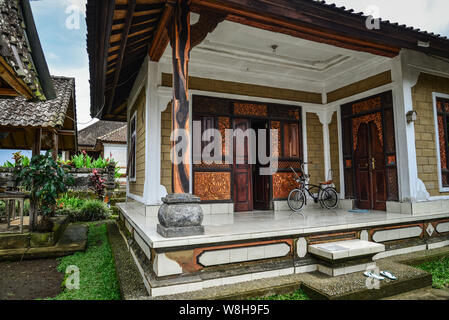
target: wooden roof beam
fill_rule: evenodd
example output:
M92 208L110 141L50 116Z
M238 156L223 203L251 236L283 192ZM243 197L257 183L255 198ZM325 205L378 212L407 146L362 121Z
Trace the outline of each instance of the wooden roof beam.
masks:
M173 11L173 6L176 1L167 1L166 5L163 12L152 42L150 46L149 55L151 61L159 61L163 54L169 42L168 32L167 31L167 27L171 19L170 19L172 15Z
M21 95L29 99L33 98L33 93L29 87L25 84L23 80L15 76L13 69L9 66L3 57L0 57L0 78L5 82L17 92L16 96ZM10 94L4 94L12 97L11 91Z
M133 16L136 8L136 0L129 0L128 5L128 10L126 14L125 26L123 29L122 38L121 36L122 41L120 46L119 55L117 66L114 77L112 91L108 105L107 109L107 113L110 113L112 108L113 103L117 84L120 77L121 68L127 43L129 33L132 23Z

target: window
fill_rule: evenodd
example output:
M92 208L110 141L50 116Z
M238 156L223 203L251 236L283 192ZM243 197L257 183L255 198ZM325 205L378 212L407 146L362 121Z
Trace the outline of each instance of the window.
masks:
M300 156L300 150L299 131L299 127L298 123L284 123L284 151L283 153L285 158L299 158Z
M439 178L440 191L444 192L449 191L449 161L448 157L449 149L449 139L448 135L449 129L449 96L440 94L434 94L434 107L436 135L436 142L437 153L439 160L439 170L438 174Z
M135 112L131 119L129 125L129 129L130 143L129 147L128 168L128 173L129 181L136 181L136 131L137 127L136 114Z

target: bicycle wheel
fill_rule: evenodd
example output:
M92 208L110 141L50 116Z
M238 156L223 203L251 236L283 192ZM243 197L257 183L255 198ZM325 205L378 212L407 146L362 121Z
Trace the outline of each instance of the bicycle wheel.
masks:
M320 203L326 208L330 210L335 209L338 205L339 200L337 191L333 188L327 188L321 191Z
M305 196L303 191L298 189L293 189L290 193L288 197L288 204L291 210L295 212L297 212L301 211L305 204Z

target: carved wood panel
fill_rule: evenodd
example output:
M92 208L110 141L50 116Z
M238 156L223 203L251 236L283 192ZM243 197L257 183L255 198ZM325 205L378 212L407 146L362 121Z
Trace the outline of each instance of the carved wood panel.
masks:
M199 197L203 201L231 200L231 172L195 172L194 177L194 191L195 195Z

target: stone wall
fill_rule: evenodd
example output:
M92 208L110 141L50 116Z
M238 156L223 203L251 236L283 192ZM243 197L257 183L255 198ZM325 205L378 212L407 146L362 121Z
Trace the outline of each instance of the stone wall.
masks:
M146 97L145 88L143 88L140 93L135 103L131 108L130 117L136 112L137 126L136 133L137 137L136 154L136 181L129 181L129 192L139 196L143 196L144 187L145 179L145 160L146 132L146 118L145 113Z
M309 175L311 176L310 183L313 184L318 184L325 180L324 165L324 158L323 135L323 129L322 125L319 120L318 115L314 113L307 113L306 116L308 155L308 160L309 164L308 167Z
M424 183L431 196L449 195L449 193L442 193L439 191L438 170L438 164L435 137L435 128L432 93L435 92L449 94L449 79L426 74L421 74L415 87L412 88L413 108L418 112L418 117L415 123L415 131L416 151L418 171L418 176Z
M170 158L171 142L170 142L172 113L171 110L171 103L169 103L166 110L161 113L161 181L161 185L165 186L167 193L172 193L172 164Z
M333 174L333 178L334 184L338 192L340 192L340 168L339 149L338 138L339 140L338 123L338 113L336 112L332 115L332 120L329 126L330 151L331 162L331 166Z
M74 184L68 188L71 190L80 191L89 190L90 186L90 178L92 175L92 169L72 169L69 173L74 179ZM9 189L16 187L15 181L14 170L13 168L0 168L0 188ZM106 188L109 190L114 190L115 186L115 171L113 167L108 168L110 169L97 169L102 178L105 182Z

